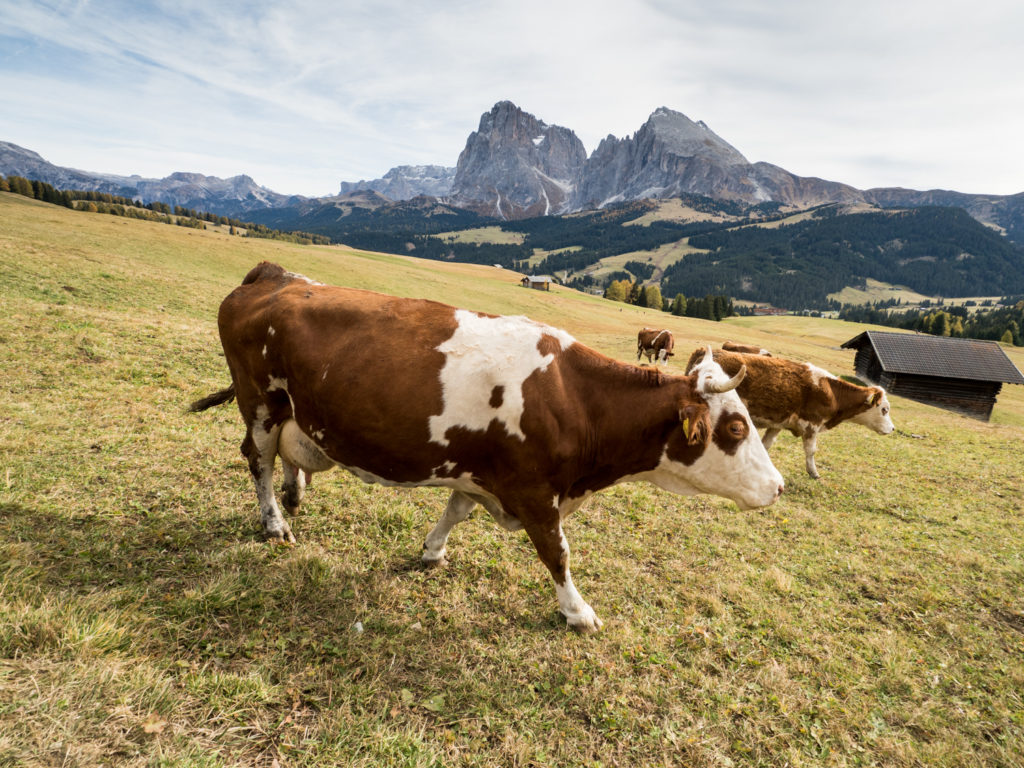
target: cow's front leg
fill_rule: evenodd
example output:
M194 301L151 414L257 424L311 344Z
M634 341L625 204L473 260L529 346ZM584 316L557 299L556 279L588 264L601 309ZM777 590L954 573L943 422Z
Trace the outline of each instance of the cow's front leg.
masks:
M762 441L763 445L766 450L770 450L781 429L775 428L768 428L765 432Z
M803 444L805 455L805 461L806 469L810 477L816 480L820 478L815 461L816 445L817 431L809 430L803 435Z
M604 625L593 609L580 595L573 582L569 566L569 547L563 533L557 510L556 509L551 520L540 523L529 523L524 525L542 561L549 570L554 581L560 611L572 629L582 633L595 633Z
M294 543L295 539L277 504L273 486L273 475L279 426L272 427L269 431L263 428L263 421L259 421L248 430L241 448L243 455L247 458L250 471L256 489L262 525L266 536L271 540Z
M446 542L453 527L467 518L475 505L476 501L462 492L453 491L450 497L444 512L438 522L426 537L421 558L423 563L430 567L442 566L446 564Z

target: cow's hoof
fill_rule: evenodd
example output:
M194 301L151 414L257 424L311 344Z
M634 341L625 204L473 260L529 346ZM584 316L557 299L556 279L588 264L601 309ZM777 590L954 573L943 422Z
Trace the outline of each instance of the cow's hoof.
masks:
M443 556L436 559L430 559L422 558L421 562L424 568L429 569L445 568L450 564L446 557Z
M286 524L283 529L275 531L268 530L265 532L268 540L272 543L287 545L294 545L296 540L289 527Z
M572 616L566 616L569 627L580 634L593 634L598 632L604 624L589 606L586 606L588 610Z

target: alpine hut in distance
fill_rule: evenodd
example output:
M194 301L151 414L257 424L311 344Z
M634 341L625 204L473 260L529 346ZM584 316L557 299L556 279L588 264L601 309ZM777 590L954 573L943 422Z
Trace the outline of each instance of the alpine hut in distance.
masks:
M883 387L890 393L949 410L987 422L1003 383L1024 384L1024 377L995 341L933 336L927 334L866 331L842 344L842 348L856 349L855 370L859 377Z

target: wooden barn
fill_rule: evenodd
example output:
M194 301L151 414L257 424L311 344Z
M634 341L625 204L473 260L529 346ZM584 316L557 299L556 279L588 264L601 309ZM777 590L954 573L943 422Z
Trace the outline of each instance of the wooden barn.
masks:
M551 284L553 283L553 279L549 276L527 276L522 278L521 283L524 287L528 287L539 290L546 290L550 291Z
M855 370L860 378L883 387L890 393L949 410L984 421L988 420L1003 383L1024 384L1024 377L996 342L961 338L939 337L926 334L867 331L842 344L842 348L856 349Z

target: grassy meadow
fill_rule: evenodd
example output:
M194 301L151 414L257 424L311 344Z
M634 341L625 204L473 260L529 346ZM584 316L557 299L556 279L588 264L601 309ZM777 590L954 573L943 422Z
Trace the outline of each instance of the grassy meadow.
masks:
M677 371L694 345L733 338L851 375L854 354L838 345L868 327L805 317L734 318L722 323L676 318L563 290L529 291L507 270L267 241L72 211L0 192L0 766L885 766L1023 766L1024 748L1024 387L1005 387L990 424L893 397L897 433L883 437L846 424L819 439L820 482L806 477L799 441L782 434L772 454L788 485L777 505L748 513L714 497L680 498L646 485L623 485L596 496L566 524L576 584L606 625L587 638L566 630L549 577L524 534L507 534L479 510L450 536L448 568L428 572L417 565L423 538L445 507L445 492L367 486L341 471L317 475L292 526L299 543L291 548L262 541L251 481L238 449L244 431L234 405L188 415L187 403L229 383L214 321L219 302L259 260L269 259L319 280L546 320L618 359L635 360L635 333L642 324L668 325L677 336ZM1015 364L1024 368L1024 350L1007 349Z

